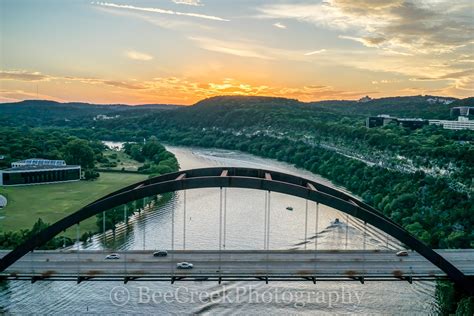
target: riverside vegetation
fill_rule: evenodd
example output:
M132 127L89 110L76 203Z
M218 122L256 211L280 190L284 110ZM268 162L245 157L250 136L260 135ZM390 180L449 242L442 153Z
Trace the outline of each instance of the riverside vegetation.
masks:
M106 148L98 139L81 138L73 135L67 129L43 128L11 128L1 127L0 132L0 152L7 153L0 163L3 168L8 167L12 161L35 157L50 159L63 159L69 164L80 164L84 172L84 181L72 183L52 184L45 186L10 187L1 188L0 193L4 194L12 201L2 212L7 215L2 221L2 231L0 231L0 249L7 249L13 248L50 225L42 217L37 218L30 230L27 225L36 214L51 213L45 216L51 220L57 220L102 196L122 187L146 178L179 170L179 165L174 155L167 151L153 136L145 143L125 144L124 154L145 164L135 174L103 173L101 178L96 166L111 164L110 160L103 154ZM82 230L86 230L81 237L81 241L86 241L94 233L102 230L102 213L97 218L97 225L91 221L86 221ZM52 249L72 244L71 234L67 233L55 238L46 244L42 249ZM116 224L124 219L118 220L115 210L106 211L106 229L114 229ZM129 205L127 217L131 216L135 210L144 209L144 200ZM146 203L161 203L170 197L164 196L159 199L155 197ZM28 205L32 200L36 201L33 207ZM59 205L62 210L57 210Z

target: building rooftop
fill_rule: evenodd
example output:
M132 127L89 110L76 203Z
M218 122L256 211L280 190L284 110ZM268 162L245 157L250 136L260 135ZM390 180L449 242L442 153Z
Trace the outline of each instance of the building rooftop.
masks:
M474 110L474 106L460 106L456 107L451 108L453 109L470 109Z
M28 159L15 162L12 163L12 166L32 165L49 166L63 166L67 163L63 160L53 160L38 158L30 158L32 159Z
M23 166L14 167L10 168L1 170L2 171L39 171L59 169L73 169L80 168L80 166L78 165L25 165Z

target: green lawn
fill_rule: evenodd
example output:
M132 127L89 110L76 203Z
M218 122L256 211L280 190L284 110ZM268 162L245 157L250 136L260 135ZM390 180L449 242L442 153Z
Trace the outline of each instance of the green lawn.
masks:
M127 185L143 180L147 177L147 175L123 173L101 173L99 179L94 181L85 181L57 184L48 184L28 186L8 187L0 187L0 194L4 195L8 200L7 207L0 211L0 231L17 231L23 229L30 229L39 217L46 222L52 223L79 209L89 203L107 194ZM94 232L97 229L95 217L81 223L81 233L88 231ZM75 235L75 230L71 230L65 234L71 237Z
M137 171L139 167L140 167L144 164L133 159L123 151L120 151L108 149L104 151L104 156L108 158L111 162L113 162L117 163L117 167L108 168L103 165L99 165L100 168L110 169L114 170L118 170ZM111 157L115 155L118 158L113 158Z

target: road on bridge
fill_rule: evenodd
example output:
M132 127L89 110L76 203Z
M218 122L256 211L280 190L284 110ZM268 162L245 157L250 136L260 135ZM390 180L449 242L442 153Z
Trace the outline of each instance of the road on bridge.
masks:
M26 279L75 280L79 277L94 280L119 280L139 278L141 280L207 280L268 279L272 280L283 279L296 279L339 280L395 280L406 279L410 280L433 279L447 275L427 260L415 252L411 252L405 257L397 257L395 251L354 250L348 251L338 251L322 250L317 252L311 251L200 251L179 251L169 252L167 257L153 257L153 251L136 251L118 252L120 259L104 259L110 252L85 250L78 253L74 251L37 251L28 254L0 274L5 279ZM436 251L467 275L474 276L474 248L463 250L438 250ZM184 261L193 263L194 268L187 270L176 269L176 263ZM0 252L1 258L8 252Z

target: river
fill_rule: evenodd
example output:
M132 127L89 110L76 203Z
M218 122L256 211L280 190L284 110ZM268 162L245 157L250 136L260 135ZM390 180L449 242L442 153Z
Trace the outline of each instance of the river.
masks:
M263 282L224 282L220 285L210 282L178 282L173 285L166 282L146 282L132 281L125 285L121 282L37 282L33 284L17 281L0 284L0 312L64 314L93 313L178 314L188 313L221 314L308 314L317 312L321 314L385 313L392 314L435 314L438 308L434 294L435 286L433 282L416 282L411 285L406 282L367 282L363 285L357 282L318 282L315 286L311 281L291 282L271 282L267 285ZM187 217L183 219L183 192L176 193L170 200L160 207L153 207L133 218L129 224L125 241L123 224L117 232L118 249L170 249L172 209L175 214L175 248L181 250L183 237L183 221L186 220L186 249L218 249L219 189L187 190ZM226 249L263 249L265 193L261 191L227 188L227 220ZM176 155L182 169L223 166L262 168L290 173L330 185L328 181L309 172L295 168L287 164L233 151L166 146ZM304 237L305 203L303 199L271 192L271 219L270 248L277 249L301 248ZM336 217L346 224L346 215L321 205L317 231L312 224L309 236L314 237L306 247L311 250L316 239L318 249L362 249L363 239L363 227L359 221L349 220L347 244L345 225L330 225ZM375 229L369 228L366 243L367 249L387 249L387 237ZM93 249L102 249L102 236L98 235L84 248ZM315 223L315 203L310 203L309 223ZM395 241L388 239L388 246L395 249L401 246ZM293 211L286 210L287 205L293 207ZM109 241L113 236L108 234Z

